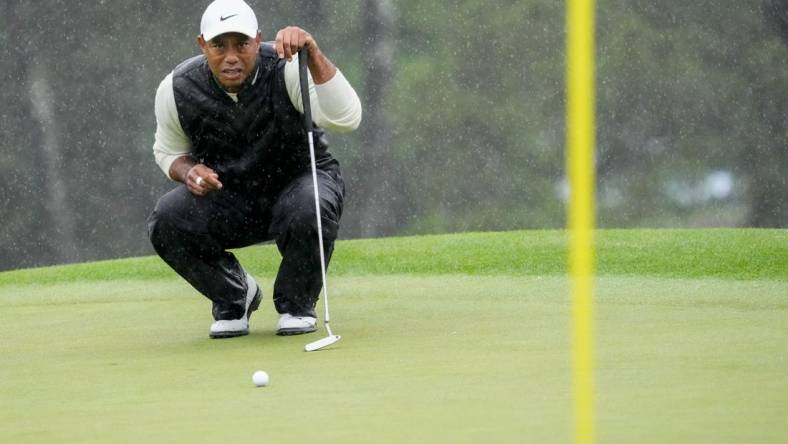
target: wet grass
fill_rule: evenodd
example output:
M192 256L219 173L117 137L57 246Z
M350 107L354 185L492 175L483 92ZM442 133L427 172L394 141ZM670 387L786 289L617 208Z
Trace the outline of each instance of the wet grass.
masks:
M469 233L363 240L339 240L331 270L332 275L400 274L433 275L448 274L537 276L565 274L566 232L559 230L530 230L524 231ZM597 254L597 272L602 275L625 275L665 277L714 277L722 279L763 279L788 281L788 230L742 229L686 230L599 230L596 237ZM0 273L0 285L18 283L79 282L124 279L142 280L171 278L172 272L156 257L135 258L5 272ZM238 256L253 273L271 276L275 274L280 258L273 244L239 250Z
M324 352L303 353L303 345L320 336L275 337L270 291L278 257L271 247L255 247L238 253L264 284L266 297L247 337L217 341L207 339L210 304L151 257L14 272L0 274L0 442L209 442L235 440L271 442L572 442L569 334L569 301L563 269L564 235L557 231L525 231L340 242L330 278L333 327L344 339ZM597 280L595 314L597 435L599 442L785 442L788 383L785 356L788 344L788 288L785 230L637 230L601 232L599 238L601 275ZM254 388L250 376L259 368L271 374L270 387Z

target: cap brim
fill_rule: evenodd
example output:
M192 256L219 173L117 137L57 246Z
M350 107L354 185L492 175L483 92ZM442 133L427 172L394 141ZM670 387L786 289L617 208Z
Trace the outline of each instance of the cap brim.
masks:
M236 24L231 23L227 23L219 24L209 31L204 33L203 34L203 38L208 41L219 35L229 33L238 33L246 35L252 38L256 38L258 31L257 29L253 29L240 27Z

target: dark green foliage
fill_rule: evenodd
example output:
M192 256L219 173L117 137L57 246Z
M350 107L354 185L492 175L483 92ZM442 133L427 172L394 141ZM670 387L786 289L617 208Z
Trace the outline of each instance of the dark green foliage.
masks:
M277 29L293 23L307 27L354 85L367 106L361 130L351 134L330 134L333 153L342 161L349 192L341 235L347 237L560 227L564 226L564 4L552 1L456 2L451 5L414 1L250 2L257 12L265 40L272 40ZM785 11L778 0L667 2L603 0L597 6L598 162L599 223L604 227L785 226L788 221L788 94L788 43L785 38ZM172 186L154 164L151 151L155 126L152 101L159 81L180 61L198 52L195 41L204 2L43 2L5 1L0 9L0 53L3 57L0 120L0 210L4 218L0 234L0 269L149 254L145 220L159 195ZM710 196L703 189L711 172L730 173L734 186L727 196ZM44 123L31 104L33 84L47 86L52 119Z

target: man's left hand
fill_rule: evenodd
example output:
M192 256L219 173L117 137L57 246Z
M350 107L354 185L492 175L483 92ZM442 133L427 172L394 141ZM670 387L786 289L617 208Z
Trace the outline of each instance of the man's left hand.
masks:
M333 78L337 70L333 64L321 51L312 35L299 27L295 26L289 26L280 30L277 34L275 44L275 50L280 58L284 58L288 61L292 61L293 56L297 54L299 50L305 46L308 48L309 59L308 64L312 79L316 85L322 84Z
M277 53L280 58L284 58L291 62L293 56L304 46L310 46L310 56L312 53L312 47L316 47L316 43L311 34L296 26L289 26L280 30L276 35L275 48Z

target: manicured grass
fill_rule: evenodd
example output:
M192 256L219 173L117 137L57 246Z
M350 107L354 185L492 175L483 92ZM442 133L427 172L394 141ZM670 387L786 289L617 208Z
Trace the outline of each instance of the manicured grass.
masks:
M276 338L269 293L278 257L268 246L239 251L239 255L265 286L266 300L253 318L249 337L217 341L207 339L211 305L151 257L0 274L0 442L384 442L572 442L569 300L563 269L564 235L556 231L525 231L340 242L329 279L332 298L332 326L344 339L328 350L304 354L302 345L323 335ZM595 312L597 438L604 443L724 442L785 442L788 386L788 296L785 230L638 230L601 232L599 236L601 277L597 278ZM259 368L271 374L270 387L254 388L250 376Z
M363 240L339 241L331 268L331 275L405 274L430 275L450 274L539 276L565 274L567 233L557 230L470 233ZM621 275L679 277L715 277L723 279L764 279L788 281L788 230L740 229L686 230L599 230L596 237L598 273L602 275ZM156 257L143 257L0 273L0 285L14 283L82 282L123 279L140 280L170 278L173 272ZM240 250L238 255L251 271L272 276L278 267L279 257L273 244Z

